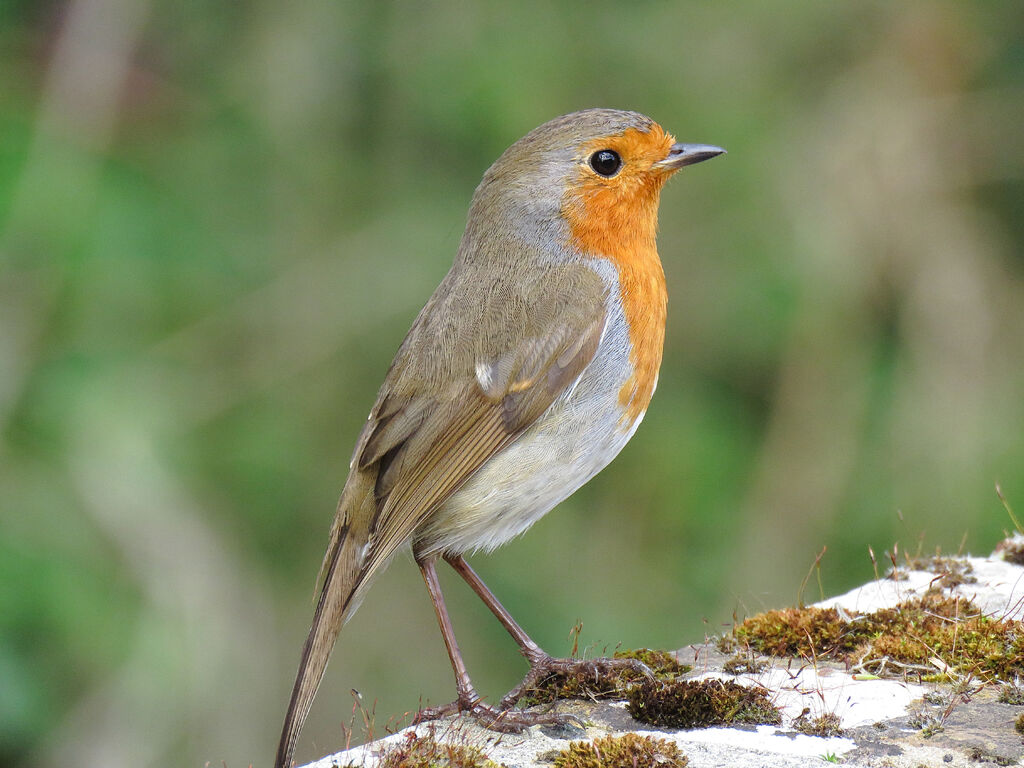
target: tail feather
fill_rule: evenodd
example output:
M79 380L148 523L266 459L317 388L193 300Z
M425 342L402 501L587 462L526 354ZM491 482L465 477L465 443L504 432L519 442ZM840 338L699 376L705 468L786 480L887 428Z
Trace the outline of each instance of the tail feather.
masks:
M363 553L369 538L370 514L343 515L344 495L331 535L322 571L322 583L310 630L305 642L283 726L274 768L290 768L299 732L305 721L325 671L328 658L343 625L357 607L371 571L364 562ZM355 520L350 526L348 519Z

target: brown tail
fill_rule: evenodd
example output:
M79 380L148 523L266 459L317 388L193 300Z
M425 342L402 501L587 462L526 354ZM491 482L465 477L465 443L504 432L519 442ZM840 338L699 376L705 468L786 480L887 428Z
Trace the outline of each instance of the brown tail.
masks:
M356 608L371 574L377 568L364 561L363 552L369 538L369 514L361 514L362 510L353 515L345 515L342 508L345 500L343 495L322 569L322 585L310 630L305 643L281 735L274 768L290 768L299 732L307 716L326 668L328 658L343 625ZM372 501L373 494L369 493L367 501Z

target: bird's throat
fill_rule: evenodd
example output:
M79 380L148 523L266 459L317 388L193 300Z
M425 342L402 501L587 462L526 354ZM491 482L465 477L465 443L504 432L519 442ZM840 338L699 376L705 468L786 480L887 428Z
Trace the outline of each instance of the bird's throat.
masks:
M583 187L567 198L563 213L569 224L571 243L578 251L591 257L609 259L614 265L618 273L621 298L631 343L630 358L634 373L619 390L619 400L624 409L623 428L628 430L646 410L653 394L662 357L667 309L667 293L664 273L656 247L657 205L663 178L655 177L644 183L620 187Z

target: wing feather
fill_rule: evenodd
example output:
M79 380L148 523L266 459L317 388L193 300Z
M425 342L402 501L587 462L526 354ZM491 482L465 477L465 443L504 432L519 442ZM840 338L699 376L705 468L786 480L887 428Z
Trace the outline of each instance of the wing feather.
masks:
M534 321L522 323L513 344L488 355L487 350L477 350L473 361L442 395L435 391L410 396L400 408L393 393L383 398L375 413L386 414L370 424L357 460L363 470L380 463L377 486L379 511L373 524L368 569L388 559L443 502L459 489L488 459L518 437L576 382L596 353L606 322L604 285L594 273L580 265L582 284L591 286L589 292L577 290L578 301L569 303L552 288L542 288L530 297L535 310ZM403 381L397 381L392 392L401 391Z

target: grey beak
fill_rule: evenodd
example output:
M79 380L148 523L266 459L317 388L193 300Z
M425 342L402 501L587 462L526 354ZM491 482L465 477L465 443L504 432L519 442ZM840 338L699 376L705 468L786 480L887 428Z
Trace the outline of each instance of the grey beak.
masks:
M676 169L701 162L722 154L726 153L725 149L713 145L677 143L671 146L667 157L655 165L663 168Z

